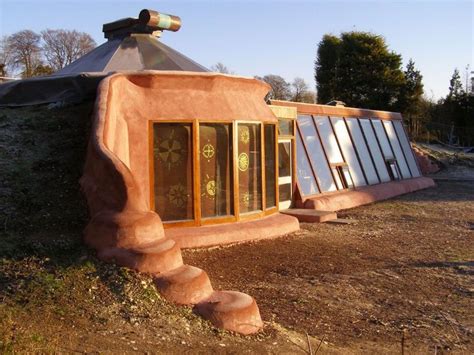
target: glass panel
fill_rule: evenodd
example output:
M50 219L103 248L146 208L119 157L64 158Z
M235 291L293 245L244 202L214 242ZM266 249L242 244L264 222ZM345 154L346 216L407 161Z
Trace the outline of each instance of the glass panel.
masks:
M342 173L345 180L346 184L348 188L352 188L354 186L349 169L348 167L343 167L342 169Z
M300 129L307 147L310 161L316 173L320 187L323 192L332 191L336 191L337 189L323 150L313 123L312 116L299 116L297 123Z
M344 161L338 145L328 117L324 116L316 116L315 119L316 124L325 150L330 164L339 163L343 163Z
M297 177L301 191L302 195L306 196L313 195L319 193L317 185L311 169L310 163L307 156L302 143L299 133L297 133L296 141L297 147L297 152L296 156L297 164Z
M377 119L371 119L372 123L377 136L379 142L383 152L383 154L386 160L388 159L392 159L396 158L393 155L388 139L381 121Z
M291 142L280 142L279 145L279 177L291 176Z
M279 193L280 201L286 201L291 200L291 183L286 183L288 184L283 184L279 185Z
M390 181L390 177L388 173L384 158L380 150L374 131L370 122L368 119L360 119L361 126L367 140L368 145L371 152L380 178L382 182L386 182Z
M394 128L391 121L384 120L383 122L386 131L389 138L397 160L403 178L411 178L411 175L403 153L400 145Z
M185 123L155 123L153 133L154 184L155 204L155 210L160 216L163 221L169 221L188 220L194 218L193 209L193 175L192 162L193 158L192 145L192 125Z
M292 120L278 119L278 129L279 135L292 136L293 136L293 122Z
M276 198L275 194L276 184L276 172L275 149L275 125L264 125L265 143L265 172L266 194L266 208L270 208L276 206Z
M351 170L352 174L354 177L354 182L356 186L365 186L366 184L362 169L360 165L348 131L343 118L339 117L331 117L335 133L338 139L340 146L350 170Z
M231 125L227 124L203 124L199 125L200 145L200 166L201 188L201 214L202 218L233 215L232 167L232 148Z
M238 161L237 161L239 172L239 204L241 213L245 213L255 211L262 210L261 152L261 145L260 124L254 124L240 123L238 126Z
M361 162L363 168L367 178L370 185L379 183L378 177L369 152L357 119L353 118L347 118L346 121L351 135L354 141L355 148L359 155Z
M407 159L408 164L413 177L417 177L421 176L420 172L416 163L414 157L409 141L404 129L403 130L402 122L397 120L398 121L393 121L393 124L401 144L403 150Z

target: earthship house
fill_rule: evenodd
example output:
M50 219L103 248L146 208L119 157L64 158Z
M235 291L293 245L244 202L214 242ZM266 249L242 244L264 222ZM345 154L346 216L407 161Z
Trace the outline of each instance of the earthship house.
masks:
M196 311L217 326L245 334L255 333L263 326L257 305L253 297L234 291L214 291L206 273L198 268L183 264L180 248L199 247L277 237L299 229L299 221L320 222L336 218L336 211L388 198L435 185L433 181L422 176L413 153L399 113L395 113L334 106L275 101L269 105L263 100L271 87L255 79L214 73L160 42L158 38L163 30L177 31L181 24L179 18L144 9L137 18L128 18L104 25L104 33L108 41L53 76L24 84L31 89L24 97L37 98L34 87L46 86L51 95L42 95L42 103L84 97L98 86L91 134L83 176L80 182L90 209L90 221L85 231L85 243L97 250L99 258L141 271L153 274L158 288L166 298L180 304L194 304ZM18 91L12 83L0 90L16 99ZM79 78L95 78L82 86L76 85Z

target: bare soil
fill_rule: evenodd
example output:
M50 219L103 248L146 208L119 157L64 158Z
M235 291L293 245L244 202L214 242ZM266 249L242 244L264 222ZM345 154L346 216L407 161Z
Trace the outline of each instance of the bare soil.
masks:
M265 322L265 329L257 335L245 337L218 330L192 312L191 308L172 305L161 298L148 276L101 262L81 243L82 231L87 221L87 211L77 182L81 175L92 103L85 104L54 110L43 107L0 110L0 353L88 352L95 353L285 353L401 353L402 346L409 353L442 353L450 349L460 353L473 353L474 235L474 182L440 181L438 187L338 214L355 222L349 225L302 224L302 231L277 239L210 249L184 251L185 263L205 268L215 287L247 292L256 298Z

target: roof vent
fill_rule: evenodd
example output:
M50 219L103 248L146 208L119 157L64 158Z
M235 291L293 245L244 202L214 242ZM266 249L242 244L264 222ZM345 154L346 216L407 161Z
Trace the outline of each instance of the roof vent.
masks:
M162 31L166 30L175 32L179 30L181 26L181 20L178 16L163 14L153 10L143 9L139 14L139 18L126 18L104 24L103 27L104 37L109 40L126 37L132 34L152 34L160 38Z
M346 105L343 101L333 100L329 102L325 105L332 106L345 107Z

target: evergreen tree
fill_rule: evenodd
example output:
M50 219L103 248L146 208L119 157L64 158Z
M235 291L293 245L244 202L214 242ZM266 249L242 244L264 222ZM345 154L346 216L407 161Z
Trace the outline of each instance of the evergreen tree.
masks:
M325 103L331 100L342 100L350 106L389 110L396 108L401 89L404 84L404 75L401 69L401 56L389 50L384 40L381 36L365 32L345 32L339 37L328 35L324 36L318 47L318 55L315 65L315 75L318 91L318 102Z

